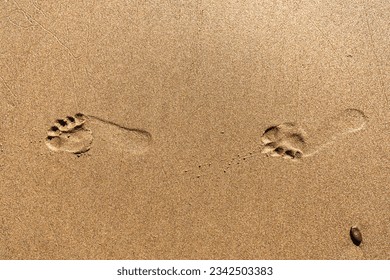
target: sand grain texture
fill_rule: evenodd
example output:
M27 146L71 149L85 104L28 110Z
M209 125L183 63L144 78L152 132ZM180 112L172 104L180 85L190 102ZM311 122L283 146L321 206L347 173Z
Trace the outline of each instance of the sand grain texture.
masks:
M390 32L388 25L390 1L366 1L192 1L182 4L171 1L148 2L126 1L94 2L32 1L0 1L0 259L390 259L390 117L389 90ZM351 239L350 230L357 225L363 241L357 247Z

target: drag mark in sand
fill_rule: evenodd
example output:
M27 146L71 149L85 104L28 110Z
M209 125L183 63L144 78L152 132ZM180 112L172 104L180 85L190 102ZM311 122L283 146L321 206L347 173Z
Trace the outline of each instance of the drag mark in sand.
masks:
M116 149L120 149L135 154L140 154L146 151L150 146L152 138L150 133L144 130L124 127L114 123L95 116L78 113L77 114L61 119L56 120L53 126L50 127L47 133L46 144L49 149L55 151L60 151L78 154L84 153L90 150L94 141L94 136L92 131L97 131L96 137L102 138L104 142Z

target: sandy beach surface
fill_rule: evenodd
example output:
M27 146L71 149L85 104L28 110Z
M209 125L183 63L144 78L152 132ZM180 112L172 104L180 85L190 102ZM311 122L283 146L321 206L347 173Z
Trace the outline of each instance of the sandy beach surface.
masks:
M390 55L390 1L297 0L273 1L69 1L43 1L11 0L0 3L0 259L390 259ZM359 247L351 241L350 227L357 227L363 239Z

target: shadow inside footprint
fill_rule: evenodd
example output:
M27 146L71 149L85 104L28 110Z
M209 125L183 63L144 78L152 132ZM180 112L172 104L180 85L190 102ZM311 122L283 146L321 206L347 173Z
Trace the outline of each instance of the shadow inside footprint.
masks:
M299 127L292 123L284 123L277 126L273 126L266 129L261 137L261 141L263 146L261 153L274 157L281 157L289 159L296 159L301 158L303 153L302 151L305 147L304 132Z
M47 133L46 144L48 148L54 151L63 151L77 154L86 152L90 149L92 145L93 139L92 131L84 126L86 119L85 115L80 115L73 117L69 116L64 119L58 119L50 128Z

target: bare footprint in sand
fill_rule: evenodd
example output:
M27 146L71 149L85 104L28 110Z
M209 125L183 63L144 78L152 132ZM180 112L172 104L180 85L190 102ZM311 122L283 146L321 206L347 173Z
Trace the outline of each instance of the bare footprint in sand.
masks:
M302 126L292 123L283 123L266 129L260 139L262 143L261 153L274 157L282 157L288 159L299 159L305 157L309 157L319 152L332 143L346 135L363 129L367 121L367 118L362 111L355 109L346 109L323 123L319 128L304 128Z
M152 138L150 133L144 130L128 128L100 118L95 116L87 115L80 113L78 113L73 116L68 116L63 119L58 119L50 128L47 133L46 144L49 149L55 151L60 151L78 154L84 153L90 150L94 141L94 135L96 130L96 135L102 143L105 142L110 147L123 150L135 154L140 154L146 151L150 146Z
M346 109L324 121L318 126L302 125L288 122L269 127L265 130L260 138L261 143L254 148L251 152L233 157L225 168L225 172L232 167L260 154L264 154L271 157L279 157L295 161L305 157L313 156L333 143L342 139L345 135L362 130L366 126L367 118L362 111L355 109Z

